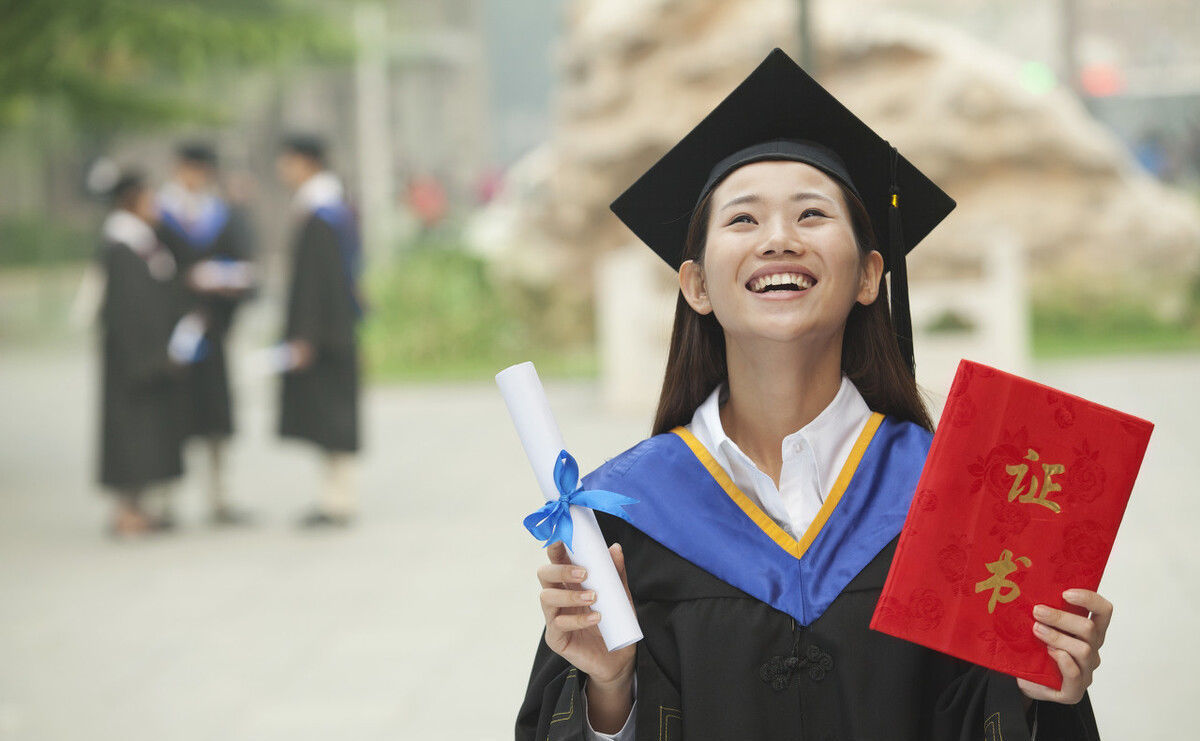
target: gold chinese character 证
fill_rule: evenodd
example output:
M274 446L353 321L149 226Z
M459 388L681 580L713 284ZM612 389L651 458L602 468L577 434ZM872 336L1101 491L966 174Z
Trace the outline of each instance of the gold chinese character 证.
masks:
M975 589L976 594L991 588L992 592L989 600L988 612L993 613L997 603L1007 603L1012 601L1020 595L1020 589L1018 585L1006 577L1018 570L1017 561L1027 568L1032 565L1032 560L1024 556L1016 558L1014 563L1013 555L1010 550L1004 548L998 561L986 564L986 567L992 576L975 584Z
M1053 481L1051 477L1065 472L1065 466L1061 464L1041 464L1043 475L1042 484L1039 491L1037 474L1031 474L1028 486L1024 492L1021 491L1027 474L1031 471L1026 463L1005 466L1006 473L1015 477L1008 496L1010 502L1017 500L1022 503L1035 503L1046 507L1057 514L1061 512L1060 504L1047 498L1053 492L1061 491L1061 486ZM1039 454L1030 448L1024 460L1035 462L1039 460Z

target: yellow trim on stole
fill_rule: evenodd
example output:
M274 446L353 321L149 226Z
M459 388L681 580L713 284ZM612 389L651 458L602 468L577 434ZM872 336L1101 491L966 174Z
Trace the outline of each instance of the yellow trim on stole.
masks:
M782 549L797 559L801 558L814 541L836 507L853 477L868 447L884 418L882 413L872 413L853 446L850 455L841 470L830 494L800 540L794 539L769 516L751 499L735 485L727 473L693 434L684 427L678 427L671 431L682 439L699 461L726 493L749 518Z

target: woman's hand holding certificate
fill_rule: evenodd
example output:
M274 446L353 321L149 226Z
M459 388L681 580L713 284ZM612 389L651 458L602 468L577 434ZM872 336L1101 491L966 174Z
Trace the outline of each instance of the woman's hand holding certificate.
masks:
M1093 590L1069 589L1062 594L1065 601L1088 611L1087 617L1039 604L1032 610L1035 621L1033 630L1035 635L1046 644L1063 677L1061 689L1056 689L1022 678L1017 678L1017 684L1024 695L1033 700L1042 700L1074 705L1080 701L1092 683L1093 673L1100 664L1099 651L1104 642L1107 629L1112 619L1113 604Z
M578 581L591 597L586 617L597 630L608 650L613 651L632 645L643 637L626 590L618 574L590 506L623 517L622 506L633 501L612 492L582 490L578 484L578 467L568 453L533 364L527 362L507 368L495 377L547 505L526 519L526 527L549 544L559 541L557 552L563 552L573 564L587 573Z
M545 641L548 647L588 676L589 706L592 725L598 729L607 727L620 728L628 715L631 703L636 650L633 644L609 652L597 627L601 615L590 609L596 599L596 593L583 587L588 571L572 564L562 543L557 541L548 547L547 552L550 562L537 570L542 589L540 600L546 623ZM630 599L623 551L615 543L609 550L626 595ZM596 717L598 710L612 714L612 719ZM601 699L598 695L612 696Z

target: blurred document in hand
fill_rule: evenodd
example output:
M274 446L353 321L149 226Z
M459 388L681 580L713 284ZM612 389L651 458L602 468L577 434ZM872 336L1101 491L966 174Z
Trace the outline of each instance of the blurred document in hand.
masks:
M1032 607L1039 603L1084 615L1086 611L1065 602L1061 593L1068 588L1097 589L1153 428L1150 422L964 359L960 363L870 627L998 671L1060 689L1062 676L1044 644L1033 633Z
M205 291L216 291L220 290L243 291L254 287L255 281L254 265L250 262L217 258L199 262L191 269L191 280L198 289Z
M298 361L291 345L287 341L265 348L260 348L247 354L242 364L242 372L247 379L256 380L289 372L298 367Z
M170 359L181 365L187 365L202 360L206 352L205 334L206 330L206 323L203 317L197 312L191 312L180 319L176 324L168 341L168 355Z

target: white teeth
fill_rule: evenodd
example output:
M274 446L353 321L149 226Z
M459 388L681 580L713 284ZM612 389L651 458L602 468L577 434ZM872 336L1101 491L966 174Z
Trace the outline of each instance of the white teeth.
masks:
M811 287L811 283L807 276L797 273L779 273L758 278L753 281L750 286L751 290L755 292L763 292L767 287L777 285L796 285L799 289L804 290Z

